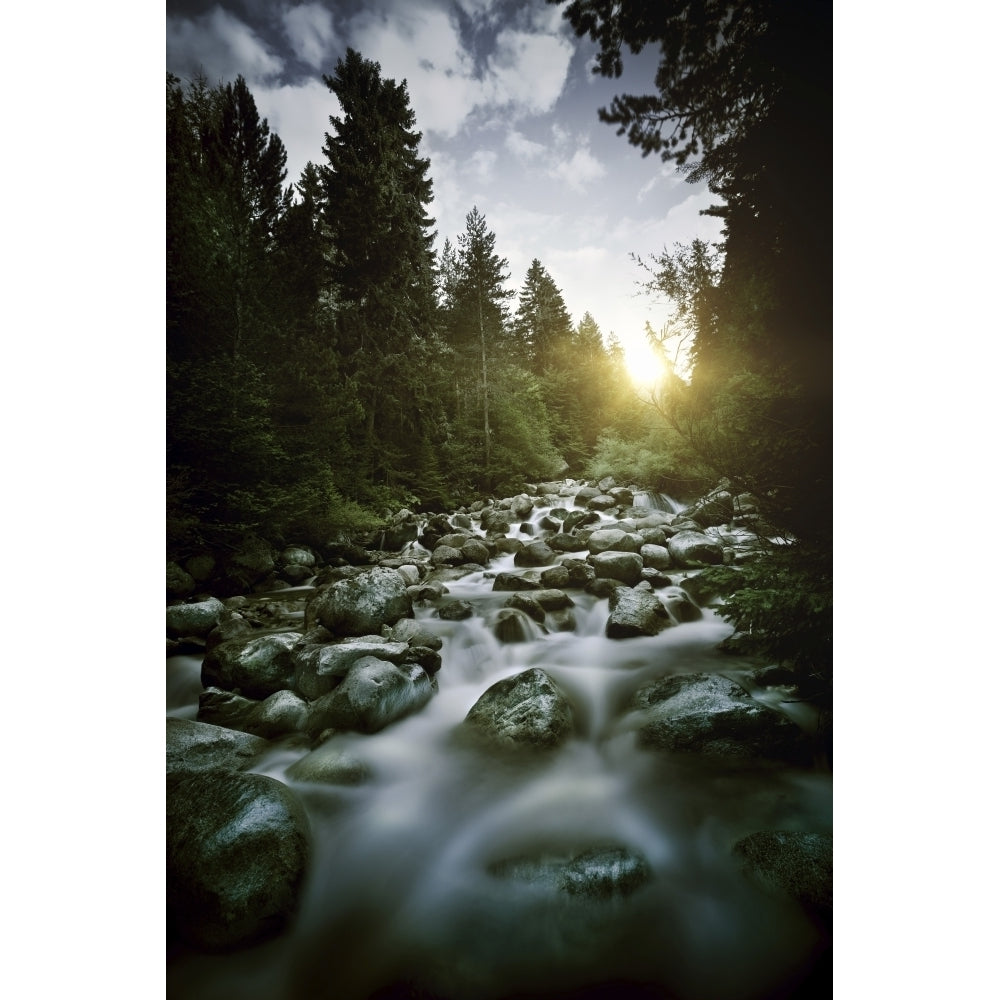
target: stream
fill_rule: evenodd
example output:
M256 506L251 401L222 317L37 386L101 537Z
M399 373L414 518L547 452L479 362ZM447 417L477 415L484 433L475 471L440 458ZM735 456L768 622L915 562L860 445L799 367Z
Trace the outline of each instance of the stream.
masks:
M738 679L751 665L715 648L732 630L712 609L657 636L612 640L604 636L609 601L573 589L574 631L536 632L522 642L501 644L492 633L492 618L511 594L491 591L497 572L520 572L509 555L494 560L488 569L448 582L444 601L414 606L415 616L443 640L437 693L423 709L373 735L340 732L327 743L363 765L368 779L354 786L295 782L286 771L307 752L299 743L278 740L253 769L291 785L305 803L314 841L310 871L297 920L282 936L263 945L227 954L203 954L176 945L167 962L167 996L187 1000L364 1000L369 997L468 1000L553 996L669 998L673 1000L751 1000L808 995L800 984L828 957L829 933L791 899L765 892L747 878L730 851L737 840L761 829L832 833L832 774L823 762L805 769L763 761L723 762L639 749L629 701L639 686L670 673L717 672ZM553 753L529 756L471 753L456 745L453 734L487 687L532 667L542 667L571 700L576 724L573 738ZM566 859L595 848L623 848L645 859L649 875L638 888L599 899L553 891L550 885L498 876L500 862L523 857ZM200 656L174 656L167 660L167 715L194 719L200 690ZM437 604L468 600L476 613L461 622L436 618ZM807 729L814 723L807 706L766 702Z

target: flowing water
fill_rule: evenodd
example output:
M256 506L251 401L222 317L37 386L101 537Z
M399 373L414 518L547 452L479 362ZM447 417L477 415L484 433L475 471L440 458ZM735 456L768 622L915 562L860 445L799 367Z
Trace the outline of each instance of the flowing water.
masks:
M674 1000L754 1000L789 996L828 948L828 932L789 899L769 895L748 880L730 852L734 842L759 830L832 831L831 775L825 768L795 769L766 763L720 764L638 748L629 700L639 686L666 673L711 671L730 673L744 665L714 648L731 630L710 608L701 620L669 628L657 637L611 640L603 636L609 602L573 589L575 631L537 633L520 643L499 644L491 629L492 618L510 594L491 592L493 574L514 568L510 556L449 585L446 600L469 600L477 613L466 621L443 622L427 604L414 614L444 640L437 695L421 711L373 735L338 734L331 744L366 765L370 778L357 786L296 783L285 772L307 751L280 743L253 769L287 783L303 797L311 823L315 853L295 925L274 942L226 955L172 954L167 967L168 996L193 1000L357 1000L377 996L490 1000L519 996L659 997ZM576 729L572 739L555 752L527 757L470 750L453 738L469 710L491 684L531 667L542 667L572 700ZM497 863L524 857L566 858L602 846L622 848L645 859L649 878L639 888L598 899L567 894L540 883L497 876ZM190 718L196 715L198 658L168 659L168 714Z

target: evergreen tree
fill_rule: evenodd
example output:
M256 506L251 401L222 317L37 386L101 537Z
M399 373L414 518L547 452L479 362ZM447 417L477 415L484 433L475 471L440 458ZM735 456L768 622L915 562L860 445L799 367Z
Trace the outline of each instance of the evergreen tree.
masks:
M572 336L572 323L561 293L551 276L536 257L532 262L525 277L512 327L513 336L523 357L527 359L535 372L539 374L559 364L564 358Z
M341 103L342 115L329 117L332 130L325 138L325 213L331 241L330 274L337 303L337 348L347 363L347 371L361 387L365 416L361 448L366 457L367 479L392 486L404 471L407 447L419 427L437 416L419 404L425 392L424 369L412 362L416 345L436 340L436 311L432 221L424 208L433 199L428 160L417 156L421 134L417 132L405 82L382 79L380 65L349 49L325 82Z
M482 417L482 452L486 477L490 477L492 429L490 421L491 365L496 355L505 346L509 316L508 301L515 293L504 286L509 279L508 262L495 253L496 235L487 229L485 217L475 207L466 215L466 229L458 238L454 300L449 325L453 345L461 362L478 352L479 388Z

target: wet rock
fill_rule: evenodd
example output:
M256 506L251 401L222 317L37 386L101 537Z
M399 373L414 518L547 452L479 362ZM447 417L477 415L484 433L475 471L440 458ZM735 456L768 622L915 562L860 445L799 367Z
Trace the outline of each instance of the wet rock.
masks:
M545 631L532 621L532 617L524 609L512 608L502 608L495 616L492 627L495 637L503 644L531 641L539 637ZM541 620L545 620L543 611Z
M638 552L640 543L638 536L629 533L619 528L603 528L592 531L587 542L587 549L593 555L608 551L631 552Z
M279 691L260 702L217 688L211 687L202 692L199 698L198 721L226 727L270 739L304 730L308 715L308 703L293 691Z
M596 577L595 569L589 563L582 559L565 559L561 564L566 570L569 576L567 587L586 588ZM546 583L547 587L556 585ZM543 572L542 576L543 582L545 577Z
M213 597L203 601L168 606L166 610L166 634L174 638L191 636L206 637L218 623L225 610L224 603Z
M807 735L789 719L752 699L738 684L720 675L699 673L668 676L639 689L633 700L633 707L647 711L639 732L639 745L644 748L665 750L724 758L772 758L795 764L811 763L812 751Z
M264 739L218 726L195 721L168 717L166 721L166 745L167 773L220 769L237 771L247 767L262 753L268 749L268 742Z
M432 566L455 566L460 565L466 561L462 551L446 544L440 543L435 547L430 559Z
M391 642L379 636L368 636L313 645L301 646L293 651L293 659L295 666L295 690L310 700L314 700L330 692L346 675L355 662L365 656L374 656L397 664L402 662L409 648L405 642Z
M525 591L542 589L540 581L531 576L505 572L500 572L495 578L492 591Z
M600 516L594 511L587 511L575 510L568 513L563 521L563 531L569 533L573 531L577 528L600 523Z
M697 621L703 617L703 612L691 599L689 595L680 586L666 586L659 596L670 614L676 622L681 623Z
M294 792L278 780L257 774L214 770L170 775L167 780L166 869L167 903L175 927L188 942L208 950L227 949L250 944L280 932L295 912L304 882L310 850L309 827L305 812Z
M708 565L718 565L723 563L723 545L717 540L699 531L683 530L671 537L667 545L670 556L680 568L698 568Z
M543 593L543 591L537 591L532 593L515 593L505 601L504 607L517 609L525 613L537 623L544 624L546 613L535 595Z
M514 566L547 566L554 562L556 557L554 551L546 542L539 540L525 545L514 557Z
M586 508L589 502L596 497L601 495L601 491L595 487L583 486L576 493L574 499L574 506L580 508Z
M460 549L464 562L469 562L484 566L488 565L490 560L490 553L488 547L482 541L473 538L465 541Z
M285 773L287 778L292 781L306 783L320 783L340 785L357 785L367 781L371 774L366 764L337 748L332 742L328 741L303 757L288 768Z
M770 890L787 894L808 907L820 911L832 911L833 891L833 838L828 834L786 831L760 831L745 837L734 845L733 852L742 864L747 874L759 884Z
M673 625L671 617L664 605L656 595L651 592L620 587L612 590L609 596L610 613L605 629L606 637L614 639L622 639L640 636L654 636Z
M599 494L586 502L586 506L587 510L602 511L612 510L618 504L612 496L604 494Z
M307 606L306 623L308 628L314 621L321 624L337 635L362 635L378 633L383 625L394 625L400 618L412 616L412 602L402 577L394 570L382 567L373 567L350 579L337 581L320 591Z
M575 535L569 534L564 532L560 532L548 538L547 543L552 550L559 552L577 552L585 550L587 546L585 541Z
M311 735L317 735L327 729L348 730L370 733L379 731L395 721L419 709L429 701L435 691L431 679L421 667L415 664L398 665L372 656L365 656L353 663L342 683L312 704L307 728Z
M643 566L643 558L636 552L605 551L592 556L588 559L594 570L597 578L620 581L630 587L639 582Z
M402 619L390 629L386 628L383 633L385 637L395 642L404 642L411 646L420 646L438 650L442 648L443 640L420 622L414 619Z
M704 528L715 525L727 524L731 519L734 511L732 494L728 490L718 489L696 501L685 511L685 516Z
M473 616L474 612L474 608L470 602L461 600L455 600L442 605L437 612L439 618L443 620L452 621L464 620Z
M295 669L291 650L302 636L300 632L283 632L249 637L239 637L225 641L207 652L202 665L201 677L204 688L216 687L229 691L237 691L245 697L263 699L278 691L293 688Z
M501 879L528 883L534 886L589 899L606 899L629 895L650 881L652 874L649 864L642 855L624 847L596 847L575 855L545 855L537 857L520 857L502 860L489 866L489 873Z
M640 547L638 551L642 557L644 566L660 570L666 570L671 568L673 564L668 548L664 545L651 544L647 542Z
M558 747L570 737L573 730L572 711L569 701L544 670L534 668L502 680L487 689L470 710L462 725L467 730L472 730L495 745L511 747L528 747L546 749Z
M559 565L542 571L540 576L542 585L546 588L562 588L570 586L570 579L569 570L563 565Z

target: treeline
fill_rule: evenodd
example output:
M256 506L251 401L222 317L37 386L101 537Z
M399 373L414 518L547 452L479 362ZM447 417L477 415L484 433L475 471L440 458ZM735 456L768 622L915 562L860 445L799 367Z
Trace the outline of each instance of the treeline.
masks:
M167 77L167 264L166 289L168 545L175 551L224 545L248 532L322 543L336 530L371 525L374 512L402 505L438 509L453 507L479 492L518 489L525 478L580 474L608 429L629 433L636 410L619 348L606 349L600 330L589 312L574 327L560 291L540 261L533 260L518 295L509 290L510 271L482 212L472 206L464 230L435 254L430 163L418 155L419 138L405 83L382 79L380 66L350 49L325 82L341 106L321 147L320 163L309 162L295 185L287 185L286 149L259 114L244 78L215 86Z

